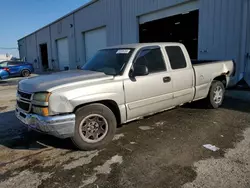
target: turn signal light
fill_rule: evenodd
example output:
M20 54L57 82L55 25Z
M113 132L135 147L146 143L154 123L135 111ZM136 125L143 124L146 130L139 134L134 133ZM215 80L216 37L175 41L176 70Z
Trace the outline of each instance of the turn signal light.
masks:
M49 111L48 107L39 107L33 106L33 113L43 116L49 116Z
M49 116L49 112L48 108L42 108L43 115L45 116Z

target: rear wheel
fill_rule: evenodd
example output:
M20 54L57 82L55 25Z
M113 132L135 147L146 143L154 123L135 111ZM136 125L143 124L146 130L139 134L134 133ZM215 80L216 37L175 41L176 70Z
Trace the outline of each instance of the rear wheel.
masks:
M222 82L220 81L213 81L211 86L210 89L207 99L209 106L216 109L217 108L219 108L222 104L224 99L225 89L225 88Z
M114 136L116 131L117 123L115 116L111 110L106 106L102 104L91 104L86 106L76 111L76 119L75 132L74 137L71 139L80 150L92 150L97 149L102 147L108 143L112 140Z
M22 77L29 77L30 75L30 71L28 70L23 70L21 73Z

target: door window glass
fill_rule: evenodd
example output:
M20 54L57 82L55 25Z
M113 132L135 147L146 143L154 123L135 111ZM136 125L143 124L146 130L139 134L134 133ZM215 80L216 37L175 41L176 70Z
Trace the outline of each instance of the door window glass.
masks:
M160 49L161 48L156 48L152 49L145 49L140 52L137 58L135 63L137 64L146 65L149 71L149 73L154 73L164 71L166 71L166 67L165 62L163 58L162 53Z
M1 62L0 65L0 67L7 67L7 62Z
M8 66L16 66L20 64L20 62L10 61L12 62L8 62Z

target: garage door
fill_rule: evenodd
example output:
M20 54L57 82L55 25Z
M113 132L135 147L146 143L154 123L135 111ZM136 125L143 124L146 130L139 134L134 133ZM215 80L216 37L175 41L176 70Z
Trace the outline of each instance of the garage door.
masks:
M163 10L144 15L139 18L139 43L158 42L180 42L184 44L188 50L189 54L192 59L197 59L198 53L198 42L199 20L199 11L198 9L199 1L193 1L183 4Z
M101 28L93 30L86 32L85 33L85 43L86 61L87 61L100 49L105 48L107 46L106 37L106 28L104 27L105 28Z
M58 59L59 69L64 71L65 67L69 67L69 53L68 38L65 38L57 40L57 51Z
M161 10L152 13L146 14L144 15L139 17L139 23L141 24L152 21L157 20L168 17L173 16L178 14L182 14L185 13L199 9L199 1L197 0L196 1L192 1L187 3L181 4L176 6Z

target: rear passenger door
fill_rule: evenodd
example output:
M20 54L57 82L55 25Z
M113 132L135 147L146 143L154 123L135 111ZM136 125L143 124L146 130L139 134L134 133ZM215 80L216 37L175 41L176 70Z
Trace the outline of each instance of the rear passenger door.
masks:
M131 68L132 69L135 64L146 65L149 71L149 74L144 76L137 76L134 78L130 78L124 81L125 96L126 102L128 120L131 120L135 118L157 112L167 108L172 107L172 97L173 99L172 90L172 86L171 75L165 63L161 48L157 46L158 47L149 47L141 49L137 54Z
M173 83L173 90L174 104L177 105L192 101L194 96L194 73L193 68L191 64L189 56L184 46L166 46L165 48L169 61L170 66L171 68L171 72Z

